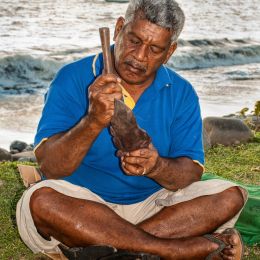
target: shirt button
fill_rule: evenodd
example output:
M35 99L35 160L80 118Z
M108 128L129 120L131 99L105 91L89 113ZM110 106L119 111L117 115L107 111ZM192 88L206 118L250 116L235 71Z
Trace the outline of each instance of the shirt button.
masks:
M172 84L169 83L165 84L165 87L171 87L171 85Z

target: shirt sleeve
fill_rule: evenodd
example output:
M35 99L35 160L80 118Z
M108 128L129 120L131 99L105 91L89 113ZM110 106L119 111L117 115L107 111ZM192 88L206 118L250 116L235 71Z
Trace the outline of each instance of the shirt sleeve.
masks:
M67 131L75 125L81 118L86 112L87 100L86 93L84 93L80 87L74 72L71 66L66 66L61 69L51 84L49 89L45 96L45 102L41 118L39 122L35 139L34 143L35 147L43 140L52 136L58 133Z
M204 161L204 155L202 139L202 122L200 110L199 100L197 95L195 91L192 86L187 83L187 87L184 92L182 100L177 110L177 116L171 127L171 139L172 141L170 149L170 157L176 158L179 157L188 157L203 167Z

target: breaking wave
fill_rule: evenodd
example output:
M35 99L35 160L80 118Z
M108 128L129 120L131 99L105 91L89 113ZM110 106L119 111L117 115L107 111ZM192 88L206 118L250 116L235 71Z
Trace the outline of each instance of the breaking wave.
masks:
M31 94L35 92L48 86L49 82L51 81L58 69L62 66L62 62L49 59L36 58L29 55L18 55L7 56L0 59L0 94L18 94L27 93Z
M220 66L225 66L242 65L252 63L260 63L260 43L254 41L241 39L235 40L224 39L216 40L192 40L188 41L180 40L178 44L179 46L176 52L168 62L169 66L177 70L186 70L210 68ZM0 58L0 94L12 94L35 93L47 88L50 82L60 67L66 63L75 60L75 57L83 57L83 53L87 51L84 49L79 49L75 50L65 50L59 53L58 58L57 57L57 52L44 58L41 56L35 57L28 55L24 55L18 54L6 56ZM75 56L75 52L79 54ZM241 79L240 75L237 79Z
M175 55L172 56L168 63L168 65L176 69L182 70L197 69L210 68L220 66L225 66L242 65L252 63L260 63L260 43L248 40L241 39L235 40L224 39L218 40L194 40L186 41L180 40L179 44L179 48Z

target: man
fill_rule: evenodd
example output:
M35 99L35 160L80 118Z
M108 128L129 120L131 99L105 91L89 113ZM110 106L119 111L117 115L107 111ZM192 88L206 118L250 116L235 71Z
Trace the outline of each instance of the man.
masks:
M25 243L35 252L55 253L59 251L58 245L62 243L69 247L85 247L89 245L109 245L119 249L154 254L166 259L204 259L210 255L216 255L216 259L241 259L242 251L241 241L238 233L232 229L244 204L246 197L245 191L231 183L218 180L200 182L203 169L203 151L201 137L201 119L198 98L191 85L177 74L164 66L177 47L176 41L183 27L185 15L174 0L157 1L149 0L136 0L130 2L125 18L118 18L114 34L115 45L112 50L115 74L102 75L103 65L102 54L77 61L62 68L53 81L46 97L45 104L35 140L35 153L46 180L36 184L26 191L17 206L17 219L20 234ZM114 109L114 99L122 99L122 85L126 103L131 104L138 123L153 138L149 148L129 152L118 158L109 130L109 125ZM204 235L215 232L215 235Z

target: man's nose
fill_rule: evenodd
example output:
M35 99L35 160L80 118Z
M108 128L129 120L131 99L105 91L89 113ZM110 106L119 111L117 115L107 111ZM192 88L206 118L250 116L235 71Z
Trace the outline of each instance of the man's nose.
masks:
M135 56L136 60L141 61L146 61L147 59L148 49L146 45L143 44L137 47L135 52L136 54Z

